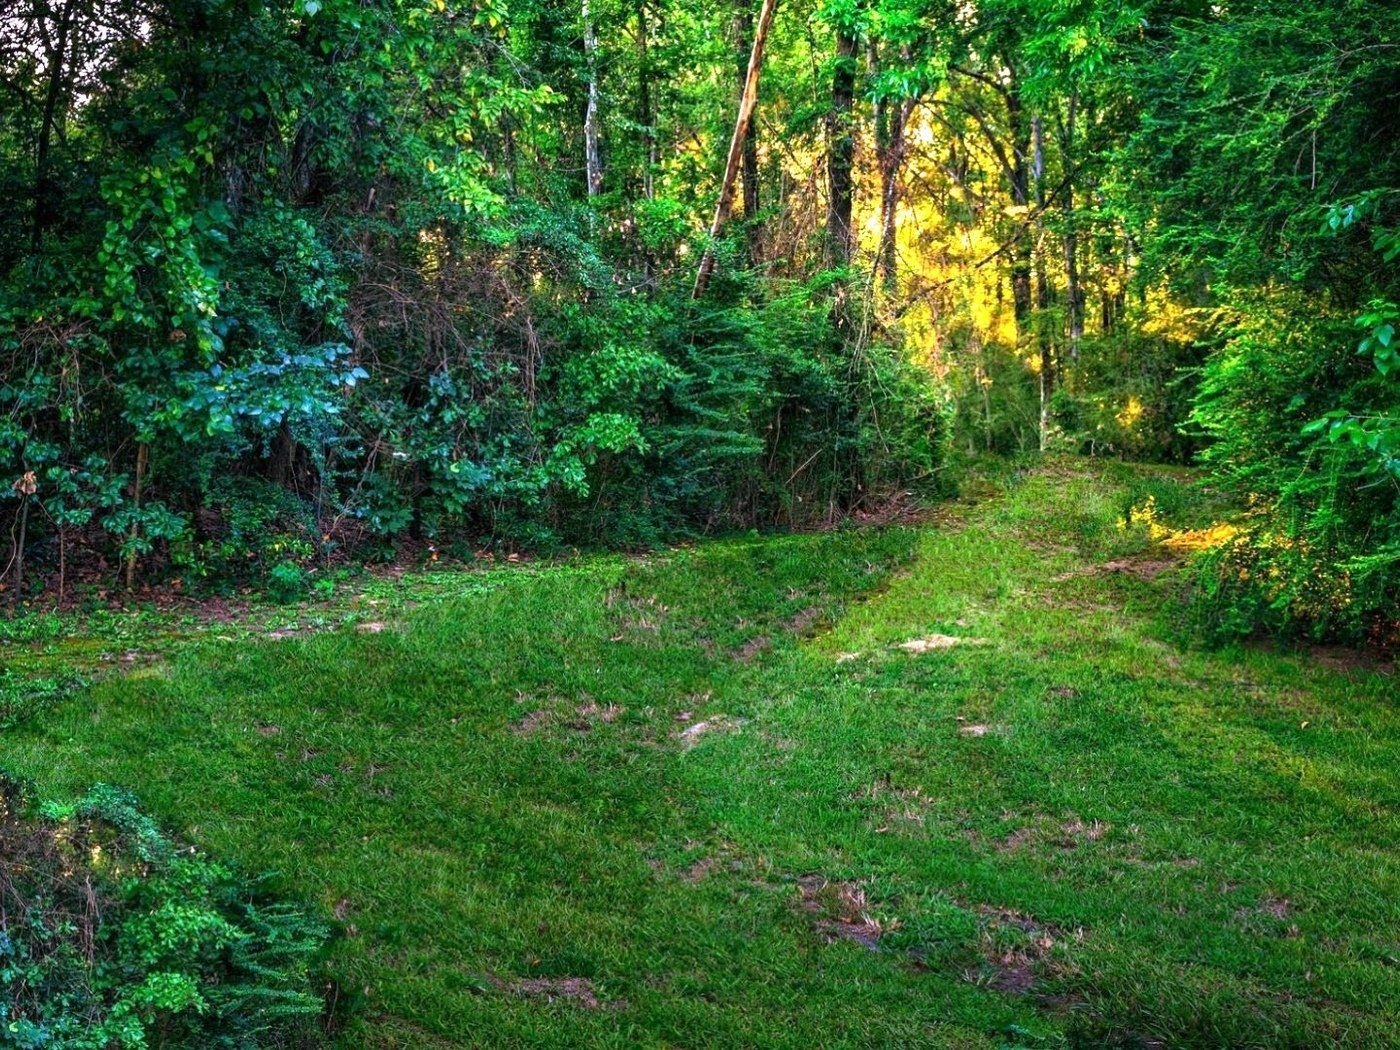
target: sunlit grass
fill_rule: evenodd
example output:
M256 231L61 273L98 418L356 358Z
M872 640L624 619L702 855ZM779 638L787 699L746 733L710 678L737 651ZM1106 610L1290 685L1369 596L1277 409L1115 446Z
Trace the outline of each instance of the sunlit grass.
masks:
M938 528L731 540L633 563L614 559L519 576L417 609L390 611L386 631L192 644L155 673L103 682L5 740L0 757L54 796L102 779L135 787L152 811L220 856L279 871L287 891L313 898L346 927L329 963L348 1022L344 1046L1055 1046L1059 1045L1386 1046L1400 1023L1400 788L1391 771L1400 736L1392 676L1257 649L1210 653L1180 647L1163 612L1170 573L1142 579L1132 568L1164 557L1125 512L1150 490L1169 528L1206 528L1217 517L1173 475L1065 463L998 476L1004 498L955 511ZM935 635L956 640L913 656L899 643Z

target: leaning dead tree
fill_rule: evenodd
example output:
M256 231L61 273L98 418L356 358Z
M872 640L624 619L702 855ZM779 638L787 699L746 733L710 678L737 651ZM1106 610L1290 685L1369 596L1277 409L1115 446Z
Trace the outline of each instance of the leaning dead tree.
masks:
M693 299L703 295L716 263L714 245L732 209L737 176L742 161L744 147L756 102L763 55L777 0L763 0L758 23L754 32L753 44L719 196L709 233L709 243L702 257L693 292Z

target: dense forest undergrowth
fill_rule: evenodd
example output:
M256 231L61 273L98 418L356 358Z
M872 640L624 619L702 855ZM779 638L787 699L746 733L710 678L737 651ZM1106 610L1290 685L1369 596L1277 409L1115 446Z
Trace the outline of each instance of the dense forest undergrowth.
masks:
M1215 535L1221 510L1178 472L1065 459L1026 468L998 466L925 525L714 541L637 558L598 557L539 569L500 568L386 612L374 630L187 638L158 661L103 678L5 733L0 760L41 798L76 799L95 782L137 787L149 813L210 854L278 875L264 887L338 930L325 953L278 971L280 994L328 990L341 1046L624 1045L1233 1046L1386 1046L1397 1024L1395 835L1393 667L1356 654L1184 645L1182 551ZM164 1010L197 1026L224 1020L174 999Z
M0 602L12 609L63 607L103 591L224 593L250 587L293 597L339 566L424 553L650 546L685 536L839 521L912 491L926 499L949 489L948 451L1067 450L1175 463L1200 455L1253 514L1218 563L1221 618L1236 635L1263 629L1387 643L1400 619L1396 330L1400 150L1392 136L1400 18L1391 4L1333 0L1301 9L1290 3L813 0L705 6L476 0L15 0L0 8L0 312Z

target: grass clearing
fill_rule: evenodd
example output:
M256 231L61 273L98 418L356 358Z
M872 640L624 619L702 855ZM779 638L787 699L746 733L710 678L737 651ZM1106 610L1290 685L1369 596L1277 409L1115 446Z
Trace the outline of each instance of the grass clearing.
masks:
M641 561L606 559L511 576L388 618L383 630L182 643L167 662L99 682L3 738L0 762L60 797L100 780L136 788L150 811L221 857L278 873L287 891L316 900L345 926L329 964L348 1020L343 1046L738 1046L1389 1045L1400 1025L1400 786L1393 774L1400 722L1388 669L1339 666L1255 648L1206 653L1179 647L1161 613L1172 575L1131 568L1160 559L1139 529L1118 524L1143 491L1172 522L1195 528L1209 514L1172 473L1064 462L993 479L1000 496L957 508L935 527L724 541Z

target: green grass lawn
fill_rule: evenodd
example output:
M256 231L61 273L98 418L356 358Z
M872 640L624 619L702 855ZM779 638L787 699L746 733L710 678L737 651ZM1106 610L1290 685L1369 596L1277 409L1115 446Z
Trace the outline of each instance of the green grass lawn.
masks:
M530 574L500 570L462 596L408 611L378 634L348 629L284 641L210 640L181 646L168 662L102 681L0 743L0 760L54 798L102 781L131 786L159 819L223 859L279 872L285 892L314 900L345 924L329 963L347 1019L343 1046L795 1046L1392 1046L1400 1036L1400 715L1394 678L1384 671L1258 648L1206 653L1181 646L1171 628L1172 574L1135 573L1134 559L1158 560L1139 531L1117 524L1137 491L1192 509L1176 476L1064 463L1025 474L1002 472L996 498L960 505L928 527L718 542L638 560L603 559ZM928 652L898 647L928 637Z

